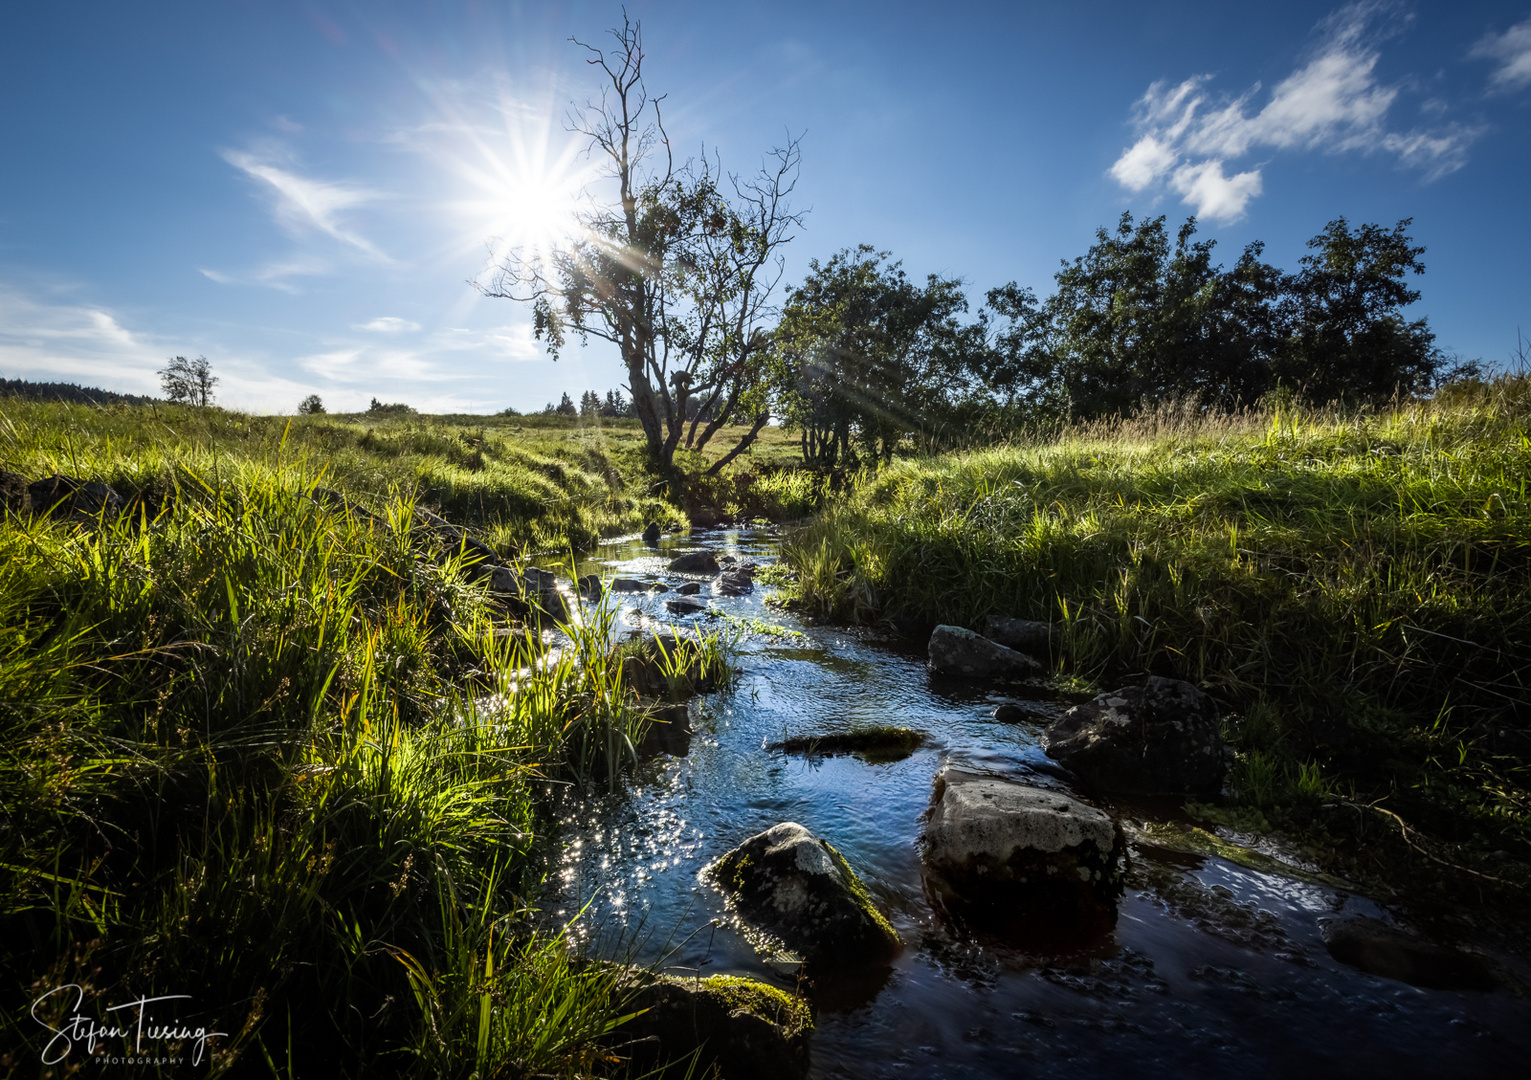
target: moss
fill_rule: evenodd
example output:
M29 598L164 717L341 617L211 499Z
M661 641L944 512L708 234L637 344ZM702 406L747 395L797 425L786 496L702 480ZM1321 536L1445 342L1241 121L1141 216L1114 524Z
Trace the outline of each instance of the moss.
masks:
M814 1030L812 1011L806 1001L781 989L745 977L718 975L701 980L701 987L708 993L721 1001L730 1013L742 1010L770 1021L780 1027L788 1041Z
M924 745L926 733L912 729L894 726L872 726L853 729L848 732L811 736L792 737L772 744L767 749L786 753L820 756L848 753L861 754L875 760L898 760Z
M847 884L858 905L867 916L894 945L903 944L900 936L889 921L876 906L861 880L838 850L825 841L824 846L842 873Z

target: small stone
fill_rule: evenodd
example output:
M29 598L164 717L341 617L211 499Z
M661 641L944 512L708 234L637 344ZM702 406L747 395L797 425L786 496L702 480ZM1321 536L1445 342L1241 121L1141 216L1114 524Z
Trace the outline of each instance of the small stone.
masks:
M692 581L681 584L674 590L678 595L687 596L699 594L702 590L702 585L698 582Z
M712 590L715 595L730 597L744 595L753 591L753 582L749 574L729 571L722 574L712 582Z
M646 591L650 587L645 583L636 579L617 577L612 580L610 587L613 593L638 593Z
M713 552L709 551L699 551L682 555L674 559L669 563L668 568L671 572L715 575L719 572L720 568Z
M1182 681L1151 676L1144 685L1113 690L1072 708L1045 730L1041 742L1047 755L1061 762L1097 790L1110 793L1147 795L1214 794L1221 789L1225 766L1220 718L1215 703L1194 685Z
M1031 713L1023 706L1013 703L1003 703L995 708L991 715L997 722L1006 723L1015 723L1026 722L1032 718Z
M707 605L703 602L686 599L668 600L664 605L673 614L684 616L696 614L707 610Z
M970 677L1021 677L1039 674L1042 669L1040 664L1030 657L998 644L962 627L939 624L932 633L928 645L929 668L943 674Z

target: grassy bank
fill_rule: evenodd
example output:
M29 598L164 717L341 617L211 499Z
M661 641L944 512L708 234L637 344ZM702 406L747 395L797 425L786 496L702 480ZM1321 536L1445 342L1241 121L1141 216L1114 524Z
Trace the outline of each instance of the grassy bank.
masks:
M102 1023L106 1006L159 995L187 995L154 1020L225 1032L205 1045L213 1075L586 1075L612 1066L595 1045L617 1019L613 969L578 966L531 909L551 784L612 781L645 723L597 624L555 661L534 635L504 634L509 617L413 519L417 497L460 519L476 511L502 544L551 545L677 516L667 505L632 491L621 447L504 433L469 447L451 425L375 428L321 418L304 424L192 410L90 410L7 401L0 405L0 465L34 479L57 471L155 497L113 520L0 513L0 958L8 1003L0 1029L0 1074L32 1077L77 1005L70 984L83 989L82 1013ZM385 517L385 524L311 498L316 484L342 489ZM50 1073L64 1076L86 1063L80 1037ZM134 1065L135 1075L186 1075L185 1067ZM194 1057L196 1038L153 1047ZM98 1044L120 1055L121 1039Z
M1356 415L1279 408L1211 418L1168 410L1132 421L1073 429L1033 444L893 465L832 504L786 546L800 604L823 617L851 621L909 620L979 626L990 613L1053 621L1064 630L1059 673L1102 687L1137 672L1186 677L1210 690L1230 714L1229 735L1239 752L1234 816L1256 828L1273 822L1339 851L1353 873L1392 873L1389 858L1437 876L1450 887L1520 890L1531 883L1531 715L1524 674L1531 662L1531 381L1507 377L1492 385L1465 386L1439 401Z

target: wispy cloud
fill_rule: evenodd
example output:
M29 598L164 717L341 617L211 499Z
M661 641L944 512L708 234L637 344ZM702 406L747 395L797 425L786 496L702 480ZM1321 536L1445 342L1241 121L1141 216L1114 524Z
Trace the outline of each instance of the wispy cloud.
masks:
M274 195L273 212L278 223L297 236L316 230L380 260L388 261L386 256L370 242L344 223L342 215L347 211L381 198L381 193L342 182L330 182L308 178L271 162L270 156L241 151L225 151L222 156L228 162L264 184L269 195Z
M314 256L297 256L267 264L247 274L233 273L205 268L201 268L199 272L214 282L227 285L260 285L295 294L300 291L291 279L296 277L317 276L329 273L334 268L328 260Z
M417 331L421 329L420 324L397 317L387 316L374 319L366 323L353 325L352 329L392 334Z
M1531 85L1531 17L1499 35L1489 33L1474 46L1469 56L1497 61L1498 65L1490 77L1490 91L1509 92Z
M1113 164L1108 173L1129 191L1141 192L1165 181L1198 215L1225 222L1239 219L1264 189L1260 164L1238 172L1230 163L1249 154L1275 151L1382 152L1395 153L1403 166L1423 170L1428 181L1463 167L1468 147L1483 131L1454 123L1429 131L1390 132L1385 121L1401 90L1379 83L1376 72L1384 32L1373 27L1388 10L1385 5L1362 3L1343 8L1318 25L1320 40L1307 62L1276 84L1265 103L1257 106L1262 87L1257 82L1238 97L1215 99L1207 89L1211 75L1195 75L1175 85L1157 80L1136 104L1133 120L1140 136Z
M159 394L159 380L155 371L165 364L166 347L124 327L113 312L88 304L50 302L7 289L0 289L0 373L9 378L75 382L125 393Z

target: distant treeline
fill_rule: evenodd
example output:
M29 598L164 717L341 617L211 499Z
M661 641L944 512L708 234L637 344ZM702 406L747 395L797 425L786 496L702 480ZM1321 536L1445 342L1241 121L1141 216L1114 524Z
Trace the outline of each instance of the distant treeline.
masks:
M51 382L47 383L33 382L20 379L0 379L0 395L21 397L41 401L59 401L78 404L103 405L119 404L140 406L156 403L157 399L141 395L123 394L92 387L82 387L76 384Z

